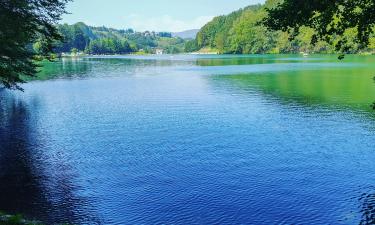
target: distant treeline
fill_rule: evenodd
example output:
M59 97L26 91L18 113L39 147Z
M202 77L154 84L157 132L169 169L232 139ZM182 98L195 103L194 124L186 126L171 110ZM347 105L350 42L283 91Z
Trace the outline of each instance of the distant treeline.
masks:
M253 5L237 11L225 16L218 16L204 26L197 35L196 39L187 42L185 46L185 51L190 52L197 51L203 48L208 48L221 53L248 54L271 53L296 53L300 52L331 53L336 53L332 44L321 41L314 45L311 45L311 38L314 32L309 28L303 28L300 33L293 41L289 40L289 36L286 32L274 31L270 31L261 25L260 21L267 16L266 8L271 8L283 0L267 0L265 4ZM345 37L351 47L351 53L357 53L361 50L355 40L356 34L355 28L345 33ZM375 47L375 35L371 39L369 48L364 51L374 51Z
M63 41L56 43L54 49L55 53L84 52L90 54L124 54L138 52L151 53L155 53L156 49L162 49L166 53L179 53L184 51L185 40L177 37L172 37L172 34L168 32L152 32L148 31L144 32L136 32L132 29L122 30L104 27L92 27L80 22L73 25L63 24L58 26L59 31L63 37ZM39 43L34 43L34 49L38 52Z

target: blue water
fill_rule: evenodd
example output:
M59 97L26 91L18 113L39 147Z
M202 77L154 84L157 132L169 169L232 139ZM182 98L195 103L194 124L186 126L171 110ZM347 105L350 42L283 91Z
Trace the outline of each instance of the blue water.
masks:
M306 59L295 56L166 56L162 57L103 57L68 60L46 65L39 81L32 81L24 85L25 92L0 90L0 210L9 213L21 213L27 217L51 224L67 222L75 224L375 224L375 115L369 106L375 98L375 85L371 80L374 58L355 57L344 62L337 62L335 57L312 56Z

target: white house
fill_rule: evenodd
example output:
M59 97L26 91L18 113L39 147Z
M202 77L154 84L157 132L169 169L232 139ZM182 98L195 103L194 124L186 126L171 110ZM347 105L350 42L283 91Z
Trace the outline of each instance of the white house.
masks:
M156 49L155 52L157 55L162 55L163 53L163 49Z

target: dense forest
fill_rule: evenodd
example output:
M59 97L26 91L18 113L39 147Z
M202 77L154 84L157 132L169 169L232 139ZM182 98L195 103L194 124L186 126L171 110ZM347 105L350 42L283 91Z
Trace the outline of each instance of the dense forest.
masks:
M289 40L289 33L278 31L271 31L262 25L261 22L267 15L266 8L272 8L281 0L267 0L265 4L253 5L239 10L225 16L220 16L216 17L210 22L203 27L197 35L196 39L188 41L185 45L185 51L192 52L202 49L207 49L221 53L246 54L273 53L297 53L301 52L314 53L335 53L334 43L329 43L321 41L313 45L311 43L311 38L314 32L309 28L302 28L300 34L293 40ZM362 50L355 40L356 36L356 29L350 29L345 32L344 37L348 42L351 47L349 53L360 53ZM375 37L373 36L370 40L369 48L363 51L374 52L375 48Z
M81 22L73 25L63 24L58 26L58 30L63 37L63 40L56 43L54 50L55 53L71 53L83 52L89 54L125 54L138 52L139 53L155 53L156 49L162 49L164 53L169 53L174 54L184 51L185 40L178 37L172 37L172 34L167 32L152 32L148 31L144 32L136 32L131 29L121 30L104 27L92 27ZM38 42L34 44L34 48L37 52L40 45Z

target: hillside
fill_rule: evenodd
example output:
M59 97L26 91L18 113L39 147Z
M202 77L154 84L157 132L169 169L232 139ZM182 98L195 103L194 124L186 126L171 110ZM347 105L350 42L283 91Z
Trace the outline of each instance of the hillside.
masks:
M313 46L309 43L314 32L309 28L303 28L295 40L290 41L288 34L284 32L270 31L258 23L267 15L266 9L274 6L281 0L267 0L265 4L254 5L235 11L228 15L216 17L208 23L199 31L195 40L187 42L185 46L185 51L192 52L204 48L214 49L221 53L246 54L277 53L296 53L300 52L319 53L334 53L334 49L331 44L326 43L322 41ZM348 39L351 46L351 53L356 53L360 52L359 46L355 42L355 32L352 30L348 30L344 38ZM372 38L370 46L367 51L374 51L375 47L375 38Z
M183 51L185 42L182 38L176 37L172 37L172 34L167 32L152 32L148 31L144 32L137 32L131 29L122 30L104 27L92 27L81 22L72 25L64 24L58 25L58 29L64 38L64 41L57 43L55 50L56 53L70 52L85 52L91 54L124 54L136 52L155 53L156 49L162 49L166 53L179 53ZM38 44L34 44L34 48L38 48Z

